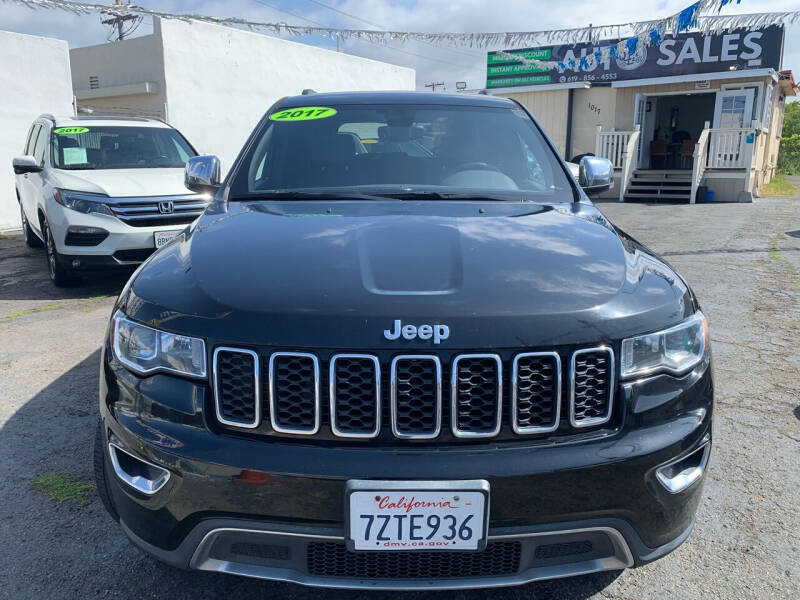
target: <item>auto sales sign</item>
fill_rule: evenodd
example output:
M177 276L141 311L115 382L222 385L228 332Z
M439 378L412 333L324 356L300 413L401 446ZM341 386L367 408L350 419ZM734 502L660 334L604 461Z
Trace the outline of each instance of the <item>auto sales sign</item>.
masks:
M782 26L772 26L760 29L738 29L719 34L689 33L663 39L658 45L648 46L640 43L635 53L619 50L617 56L598 63L591 58L595 52L618 44L619 40L607 40L594 43L567 44L505 51L528 60L556 61L565 65L566 69L550 69L535 63L518 61L497 52L489 52L487 59L487 88L494 88L578 82L605 82L720 72L769 68L779 70L782 56L784 31Z

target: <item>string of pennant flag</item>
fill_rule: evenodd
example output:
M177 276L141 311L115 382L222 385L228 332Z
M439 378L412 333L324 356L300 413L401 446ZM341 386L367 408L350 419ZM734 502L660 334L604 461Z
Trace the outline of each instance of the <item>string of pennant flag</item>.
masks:
M200 14L174 13L144 8L133 4L123 5L109 5L71 0L1 0L7 3L21 4L36 9L56 9L78 14L102 13L114 16L129 14L209 23L291 36L318 35L337 40L361 40L379 43L413 41L480 48L495 47L510 49L557 43L596 43L603 39L620 38L620 32L625 30L626 36L617 43L596 49L593 53L568 62L543 60L526 57L508 50L503 50L493 53L505 61L514 61L542 71L559 70L588 71L611 59L634 56L642 46L657 46L665 36L673 36L690 29L699 30L704 33L720 33L743 27L765 27L771 25L790 25L800 20L800 10L749 14L723 15L718 14L727 4L740 4L742 0L699 0L667 18L610 25L514 32L410 32L362 29L348 29L286 24L282 22L261 22L235 17L218 17Z

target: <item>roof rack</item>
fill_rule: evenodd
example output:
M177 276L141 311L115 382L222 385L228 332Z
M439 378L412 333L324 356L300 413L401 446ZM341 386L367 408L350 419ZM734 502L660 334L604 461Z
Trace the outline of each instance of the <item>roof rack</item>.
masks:
M100 120L120 120L143 121L155 120L152 117L138 116L108 115L96 114L91 115L80 115L76 117L71 117L75 120L83 121Z
M38 118L45 119L47 119L53 122L55 122L55 118L52 114L48 113L40 114Z

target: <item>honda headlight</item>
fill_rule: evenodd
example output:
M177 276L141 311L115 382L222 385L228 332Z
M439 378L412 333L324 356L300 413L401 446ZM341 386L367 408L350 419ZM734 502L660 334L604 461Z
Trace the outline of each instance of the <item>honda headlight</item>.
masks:
M685 373L700 362L705 355L709 342L707 321L703 314L699 311L680 324L662 331L626 339L622 343L621 374L623 378L660 372L679 374Z
M113 348L115 357L128 368L139 374L148 374L159 371L171 372L201 378L206 376L206 361L205 344L202 339L165 332L130 320L122 313L118 311L113 318Z
M105 214L113 216L113 213L106 203L109 199L107 196L82 192L78 192L54 188L54 200L67 208L86 214L93 213Z

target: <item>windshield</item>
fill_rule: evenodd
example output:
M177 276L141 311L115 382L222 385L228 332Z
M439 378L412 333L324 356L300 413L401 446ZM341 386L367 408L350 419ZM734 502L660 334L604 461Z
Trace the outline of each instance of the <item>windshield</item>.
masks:
M405 198L494 197L517 199L530 197L536 201L572 201L573 193L566 174L536 126L524 111L517 108L434 105L331 105L283 109L271 114L248 151L232 182L230 199L266 197L306 197L314 193L331 192L338 197L349 192L366 199L367 195L398 196Z
M103 126L88 126L55 127L53 134L52 159L55 168L78 170L148 168L183 168L188 158L197 155L186 140L174 129L157 127Z

